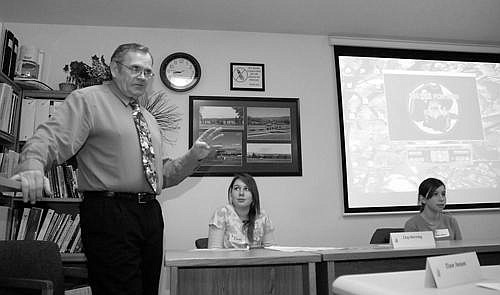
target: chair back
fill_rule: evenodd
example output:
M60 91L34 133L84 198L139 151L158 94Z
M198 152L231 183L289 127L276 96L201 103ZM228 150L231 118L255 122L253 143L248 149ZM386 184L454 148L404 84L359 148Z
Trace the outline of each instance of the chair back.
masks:
M29 279L48 280L52 281L55 295L64 295L64 277L62 261L57 244L53 242L43 241L19 240L10 240L8 241L0 241L0 277L20 278ZM5 290L0 286L0 294L7 294ZM14 294L19 294L18 291Z
M371 237L370 244L386 244L390 242L390 233L397 232L404 232L404 228L377 228Z
M208 248L208 238L199 238L195 240L195 245L197 249L204 249Z

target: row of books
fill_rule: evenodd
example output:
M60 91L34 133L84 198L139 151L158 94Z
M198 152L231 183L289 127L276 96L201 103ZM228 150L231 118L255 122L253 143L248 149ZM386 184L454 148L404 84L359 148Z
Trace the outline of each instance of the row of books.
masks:
M78 172L71 164L63 163L63 164L55 166L46 172L46 175L49 180L52 192L53 192L52 198L81 198L81 194L78 190L77 176ZM14 170L18 163L19 159L19 153L9 150L4 153L0 153L0 176L10 178L13 174ZM14 194L7 193L3 193L12 196Z
M59 247L61 253L78 253L82 252L80 217L79 213L73 216L72 214L60 212L55 212L55 210L50 208L26 207L23 208L19 207L12 208L8 206L0 206L0 240L35 240L54 241Z
M14 92L12 86L6 83L0 83L0 130L8 133L14 135L15 131L15 115L18 111L19 104L18 101L20 99L18 94Z
M3 153L0 153L0 176L2 176L8 178L12 176L14 170L18 163L19 159L19 153L16 152L12 150L8 150Z
M78 170L74 168L71 164L63 163L65 164L58 165L47 171L46 175L49 180L53 194L52 198L81 198L81 194L78 190L78 186L77 179Z

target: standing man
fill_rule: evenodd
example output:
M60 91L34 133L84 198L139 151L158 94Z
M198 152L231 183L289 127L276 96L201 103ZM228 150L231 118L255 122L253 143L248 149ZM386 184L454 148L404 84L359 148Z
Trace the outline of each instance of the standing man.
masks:
M21 154L20 163L13 178L21 182L24 201L33 203L42 197L44 192L51 195L48 179L44 175L44 170L56 163L61 163L76 155L79 172L78 178L79 190L83 192L84 199L80 207L83 248L87 258L90 284L94 295L132 294L157 295L163 254L163 219L160 205L156 199L162 188L176 185L192 173L202 160L218 147L214 145L215 140L222 135L219 128L212 128L203 133L185 155L174 160L161 159L162 144L159 127L153 116L145 109L137 105L138 98L144 95L153 77L153 58L148 48L139 44L123 44L116 49L111 58L112 81L99 85L76 90L71 93L54 116L39 127L34 135L26 144Z

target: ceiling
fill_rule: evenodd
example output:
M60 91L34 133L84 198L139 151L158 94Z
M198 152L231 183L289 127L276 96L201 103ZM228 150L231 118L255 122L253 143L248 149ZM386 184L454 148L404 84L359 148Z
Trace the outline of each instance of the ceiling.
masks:
M500 45L500 0L296 0L78 0L0 0L0 21L7 22L104 26L150 27L160 28L216 30L302 34L370 37L459 42Z

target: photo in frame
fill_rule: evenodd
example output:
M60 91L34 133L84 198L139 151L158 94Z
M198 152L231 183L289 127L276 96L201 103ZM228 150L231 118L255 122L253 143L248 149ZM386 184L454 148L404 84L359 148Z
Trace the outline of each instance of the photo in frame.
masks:
M260 91L265 91L265 79L264 64L252 63L230 63L230 90Z
M192 176L230 176L238 172L246 172L256 176L302 176L301 155L299 105L299 98L232 97L218 96L190 96L189 105L189 146L206 130L212 127L221 127L224 135L215 143L222 146L214 155L204 160Z

